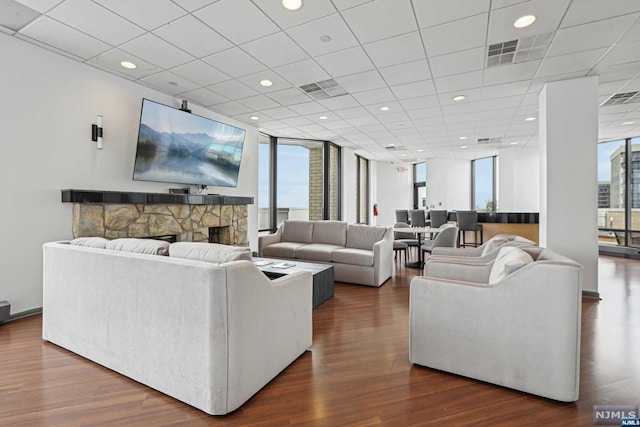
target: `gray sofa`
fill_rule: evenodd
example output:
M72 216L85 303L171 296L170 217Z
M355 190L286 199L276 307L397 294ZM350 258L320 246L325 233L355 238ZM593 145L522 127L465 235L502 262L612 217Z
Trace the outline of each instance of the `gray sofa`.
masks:
M391 276L393 259L393 233L391 227L386 227L357 224L349 224L339 221L310 221L290 220L283 223L274 234L259 237L259 256L264 257L297 260L321 263L331 263L334 267L335 281L380 287Z

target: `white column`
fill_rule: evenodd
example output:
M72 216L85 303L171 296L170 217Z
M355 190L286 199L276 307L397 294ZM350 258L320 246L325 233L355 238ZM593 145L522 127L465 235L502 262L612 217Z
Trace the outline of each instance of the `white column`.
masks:
M578 262L583 265L583 290L591 294L598 294L597 191L598 94L598 78L594 76L546 83L539 96L540 188L540 245L549 248Z

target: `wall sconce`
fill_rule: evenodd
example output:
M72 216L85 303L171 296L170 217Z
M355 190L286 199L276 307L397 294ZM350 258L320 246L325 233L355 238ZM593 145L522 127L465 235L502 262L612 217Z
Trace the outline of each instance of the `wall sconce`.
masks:
M103 115L98 115L96 120L97 124L92 124L92 141L97 143L97 149L103 149Z

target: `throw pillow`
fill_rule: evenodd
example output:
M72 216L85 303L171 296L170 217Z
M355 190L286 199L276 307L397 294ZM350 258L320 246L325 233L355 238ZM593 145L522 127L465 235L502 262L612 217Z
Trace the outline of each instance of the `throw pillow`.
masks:
M489 282L490 285L494 285L504 279L505 277L526 265L533 262L532 258L528 253L517 247L502 247L494 262L490 273Z
M179 258L210 262L215 263L222 263L240 260L251 260L251 249L248 247L238 247L212 243L196 242L178 242L169 245L169 256Z
M169 243L165 241L150 239L126 238L120 238L109 241L106 246L106 249L128 252L156 255L168 256L169 252Z
M105 249L108 242L108 240L104 238L100 237L82 237L71 240L69 244L74 245L80 246L96 248L101 249Z

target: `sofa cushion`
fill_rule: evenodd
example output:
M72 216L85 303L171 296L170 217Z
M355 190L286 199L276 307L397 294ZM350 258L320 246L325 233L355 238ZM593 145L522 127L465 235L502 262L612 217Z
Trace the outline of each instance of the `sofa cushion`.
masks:
M305 245L295 249L295 258L305 260L327 262L331 262L331 256L332 252L338 249L342 249L345 247L341 245L337 245L318 243L313 243L311 244Z
M346 247L351 248L367 250L372 250L374 244L382 239L386 230L386 227L357 224L350 224L347 229Z
M295 258L295 250L300 247L305 246L305 243L291 242L278 242L264 247L262 251L262 256L268 257L283 258Z
M170 244L166 241L150 239L126 238L119 238L107 242L106 249L128 252L156 255L161 255L165 256L169 255L169 248Z
M491 239L485 244L480 256L484 256L488 254L498 248L507 243L509 241L506 239L501 238L497 237L495 237Z
M310 221L294 220L284 221L281 239L281 242L312 243L312 236L314 223Z
M489 278L489 284L494 285L505 278L505 277L526 265L533 262L532 257L526 252L516 247L502 247L499 252L492 266Z
M343 249L338 249L332 252L331 257L332 262L347 264L366 266L373 266L374 262L374 255L372 250L368 250L353 248L345 248Z
M82 246L96 248L101 249L105 249L106 245L109 240L101 237L82 237L71 240L70 243L71 245Z
M180 258L203 261L215 263L222 263L240 260L251 260L251 251L249 247L238 247L213 243L195 242L179 242L169 245L169 254L171 257Z
M315 221L313 227L312 242L332 245L345 246L346 242L347 223L340 221Z

